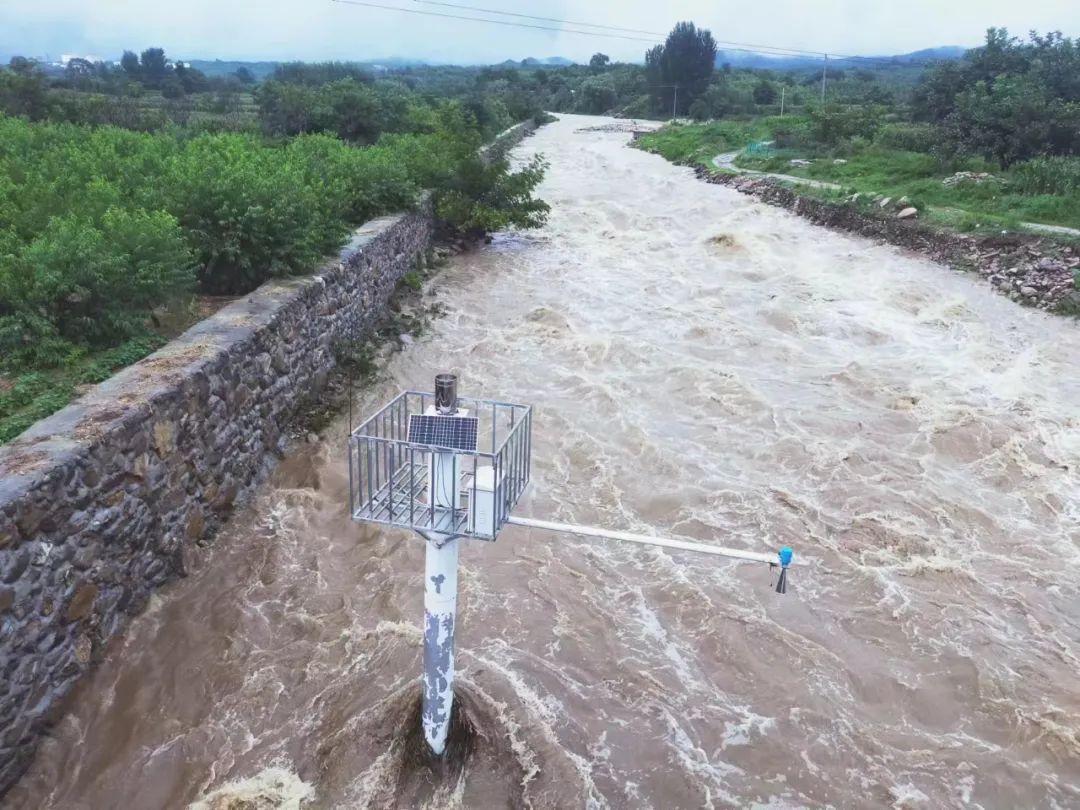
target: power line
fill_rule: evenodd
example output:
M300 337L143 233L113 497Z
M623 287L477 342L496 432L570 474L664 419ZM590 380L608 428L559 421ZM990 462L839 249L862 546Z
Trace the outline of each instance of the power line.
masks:
M662 37L667 35L651 31L576 21L571 21L554 18L502 11L494 9L476 7L463 4L444 2L439 2L435 0L413 0L413 2L429 5L461 9L512 17L596 28L605 30L643 34Z
M614 26L524 14L468 5L463 3L443 2L439 0L413 0L414 3L473 11L489 14L557 23L565 25L574 25L613 31L644 34L664 39L668 34L647 30ZM889 58L859 56L787 47L738 42L717 42L718 47L723 50L753 49L747 52L762 53L776 52L780 55L804 55L818 57L830 56L834 58L882 61L893 63Z
M643 42L654 43L656 40L611 33L604 33L543 26L533 24L490 19L430 11L424 11L380 4L361 0L331 0L337 3L388 10L417 15L430 16L493 24L510 27L526 28L564 33L580 34L588 36L611 38Z
M557 27L432 11L424 11L362 0L331 0L336 3L393 11L415 15L428 16L497 25L622 40L653 43L658 40L618 33L603 33L599 31L585 31L560 26L563 25L578 25L613 31L622 31L648 34L662 40L667 35L643 30L564 20L557 18L542 17L432 0L413 0L414 2L513 17L560 23ZM716 42L718 51L738 52L777 57L806 57L850 60L894 66L903 66L905 62L897 62L895 58L873 57L839 54L792 48L736 42Z
M648 30L620 27L523 14L473 6L460 3L440 2L436 0L412 0L417 3L475 11L483 13L529 19L615 31L645 34L663 39L667 34ZM718 46L723 45L735 46L729 49L748 48L753 48L755 53L770 51L780 51L792 54L803 54L817 56L825 56L824 52L820 52L776 46L769 46L735 42L722 43L717 42Z

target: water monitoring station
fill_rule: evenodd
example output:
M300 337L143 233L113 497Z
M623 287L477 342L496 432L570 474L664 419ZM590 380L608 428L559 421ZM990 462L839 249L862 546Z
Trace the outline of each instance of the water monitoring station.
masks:
M539 530L708 554L763 564L780 569L775 591L785 593L792 550L786 547L773 554L731 549L700 543L514 516L513 512L530 481L533 413L530 405L459 397L454 374L437 375L434 393L404 391L352 431L349 440L350 511L354 520L412 530L426 540L423 638L422 719L424 737L434 755L441 756L446 748L453 704L455 635L459 542L469 538L493 543L507 523Z

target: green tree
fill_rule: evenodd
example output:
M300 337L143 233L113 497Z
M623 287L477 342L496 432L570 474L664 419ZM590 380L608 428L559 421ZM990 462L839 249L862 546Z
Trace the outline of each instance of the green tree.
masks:
M90 87L97 75L97 71L94 64L88 60L83 58L72 58L67 63L65 67L65 79L72 88L83 89Z
M606 74L587 78L581 85L578 97L577 110L587 114L601 114L609 111L614 107L618 100L613 81Z
M139 58L137 54L129 50L125 50L120 61L121 68L128 78L134 81L138 81L141 76L141 68Z
M955 111L946 119L945 130L951 141L965 151L974 152L996 160L1004 167L1043 154L1078 154L1080 150L1080 103L1068 102L1053 96L1045 85L1029 76L1004 76L991 83L982 81L957 95Z
M149 48L143 51L139 59L140 69L140 79L146 84L152 87L158 87L172 71L172 67L168 61L162 48Z
M131 212L110 207L99 217L73 211L50 219L45 228L16 253L0 257L0 349L10 365L50 365L64 356L66 346L105 347L144 331L148 310L192 289L192 256L174 219L164 212Z
M760 105L771 105L777 102L778 95L773 84L765 79L761 79L753 88L752 95L754 103Z
M1071 40L1057 32L1042 36L1032 33L1026 43L1009 35L1005 29L990 28L984 46L969 51L960 63L937 65L926 73L913 96L913 109L917 119L941 123L946 140L938 148L945 158L972 152L999 161L1004 167L1040 154L1061 155L1080 154L1080 40Z
M259 109L259 117L264 130L269 134L286 135L290 136L310 132L320 131L320 122L325 120L326 116L317 90L300 84L269 80L264 82L256 89L255 94Z
M13 72L19 75L26 76L38 73L39 69L36 61L29 58L17 55L10 58L8 67Z
M590 58L589 67L594 71L601 71L610 65L610 57L604 53L597 52Z
M699 29L691 22L679 22L672 30L664 44L655 46L646 53L646 71L653 93L657 109L661 111L673 109L676 115L683 113L707 88L714 72L717 49L716 44L709 30Z
M211 89L211 85L205 74L178 61L172 69L173 76L181 85L184 93L191 94L207 92Z
M47 82L44 75L31 60L19 61L22 57L16 57L11 60L12 67L7 70L0 70L0 111L11 115L27 117L31 120L40 120L47 117L50 107L47 92Z
M691 117L697 120L706 120L723 118L734 110L737 100L727 81L719 81L710 85L705 92L691 104L688 112Z

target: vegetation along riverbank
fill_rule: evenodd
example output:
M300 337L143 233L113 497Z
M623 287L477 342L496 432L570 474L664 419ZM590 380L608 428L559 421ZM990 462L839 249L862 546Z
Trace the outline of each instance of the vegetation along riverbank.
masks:
M268 278L307 273L341 247L354 227L377 215L414 208L422 190L433 190L435 211L445 235L472 237L510 226L531 227L542 222L548 207L531 195L544 170L540 157L513 171L502 154L481 151L481 146L515 121L540 112L520 105L511 112L503 102L472 105L465 96L435 98L393 80L374 81L361 71L333 65L285 66L258 90L258 127L233 126L236 121L123 118L129 94L107 95L113 83L139 88L137 97L164 90L189 73L147 51L135 73L54 88L34 66L15 62L0 74L0 124L0 440L6 441L120 368L142 358L225 301L251 291Z
M1080 314L1080 158L1075 154L1080 144L1080 91L1074 79L1080 69L1080 53L1072 41L1054 34L1022 42L992 28L983 47L968 52L963 59L931 67L909 93L890 104L835 102L789 115L755 116L699 123L677 122L637 138L637 146L694 169L701 178L733 187L827 225L878 237L900 246L916 249L959 269L976 271L1016 301L1063 314ZM997 109L994 120L986 118L989 108Z

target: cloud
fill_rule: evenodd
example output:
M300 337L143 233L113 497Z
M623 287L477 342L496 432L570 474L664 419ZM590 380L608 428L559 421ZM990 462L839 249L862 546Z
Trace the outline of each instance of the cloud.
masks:
M36 55L82 52L118 57L122 50L158 45L177 58L307 59L371 59L396 55L444 61L490 62L534 56L564 55L582 60L599 50L617 59L640 59L648 43L607 36L590 36L411 14L320 0L190 0L177 4L145 0L5 0L0 8L0 52ZM843 53L878 54L904 52L941 44L977 45L988 26L1005 26L1019 34L1031 29L1080 34L1080 3L1038 0L1018 4L1011 0L911 0L873 3L868 0L779 0L736 7L707 0L661 3L650 0L593 0L589 4L538 0L446 0L505 11L665 32L678 20L688 19L712 30L718 40ZM409 0L370 0L415 11L454 14L456 10ZM462 15L497 17L461 10ZM541 27L551 23L518 19Z

